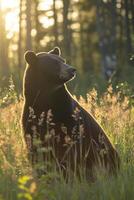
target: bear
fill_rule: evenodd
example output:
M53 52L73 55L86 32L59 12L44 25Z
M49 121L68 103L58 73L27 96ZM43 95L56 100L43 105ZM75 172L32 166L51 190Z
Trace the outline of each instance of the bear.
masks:
M49 158L55 161L58 168L62 169L66 175L71 171L76 174L80 174L81 169L85 169L85 174L90 178L94 176L94 172L96 168L105 169L109 174L117 173L120 163L119 155L113 146L102 128L91 114L84 109L73 97L67 88L66 83L74 78L76 74L76 69L66 63L61 55L61 51L59 47L56 47L48 52L44 52L36 53L32 51L27 51L24 56L27 66L24 74L23 85L24 104L22 114L22 126L27 146L32 156L32 164L38 162L37 148L33 141L35 137L40 140L42 147L46 148L50 145L50 152ZM44 160L47 158L46 153L44 153Z

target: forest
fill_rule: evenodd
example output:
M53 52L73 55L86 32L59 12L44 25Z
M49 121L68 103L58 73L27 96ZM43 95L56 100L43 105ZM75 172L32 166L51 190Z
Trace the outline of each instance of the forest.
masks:
M78 75L73 87L78 95L82 94L84 95L90 88L95 87L99 88L99 90L104 90L106 87L109 80L116 85L126 81L133 88L133 62L132 60L134 48L134 4L133 0L85 0L51 0L47 1L39 0L20 0L20 2L16 0L10 0L9 3L2 1L0 3L0 74L1 79L0 83L2 87L8 84L8 78L12 75L18 91L21 92L21 83L25 66L23 53L27 50L33 50L36 52L51 50L54 46L60 46L64 58L73 66L77 69ZM82 88L79 90L81 93L78 92L78 88Z
M0 200L91 200L134 200L134 1L132 0L7 0L0 0ZM48 156L51 149L42 147L40 141L35 140L35 144L40 162L33 167L30 161L22 129L21 120L24 101L23 90L23 79L26 63L24 56L25 52L29 50L36 53L41 52L48 52L55 47L59 47L63 57L69 65L74 67L77 71L75 79L67 83L67 87L73 96L85 110L93 116L105 131L109 139L119 154L121 166L116 175L109 176L105 171L101 170L95 172L96 180L91 182L85 177L84 168L80 168L81 174L80 180L75 173L66 181L61 173L57 172L56 164L49 162L45 164L42 156L45 152ZM38 172L45 170L46 173L40 176Z

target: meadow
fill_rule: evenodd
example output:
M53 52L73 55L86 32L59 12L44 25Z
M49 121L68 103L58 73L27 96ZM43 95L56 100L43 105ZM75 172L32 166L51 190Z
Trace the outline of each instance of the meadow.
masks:
M74 179L67 182L57 173L53 167L51 169L46 175L42 175L39 179L37 175L36 170L32 168L27 155L27 151L21 128L20 120L23 103L23 98L20 96L18 97L13 84L11 80L9 88L2 93L0 99L0 200L74 200L129 200L134 199L134 121L134 111L133 98L131 98L129 90L122 84L116 88L115 92L110 84L105 93L100 96L95 88L87 93L86 98L80 97L77 99L84 108L89 112L91 112L104 129L108 136L120 155L121 161L121 168L117 176L109 176L98 171L96 181L91 183L85 179L79 180L75 177Z

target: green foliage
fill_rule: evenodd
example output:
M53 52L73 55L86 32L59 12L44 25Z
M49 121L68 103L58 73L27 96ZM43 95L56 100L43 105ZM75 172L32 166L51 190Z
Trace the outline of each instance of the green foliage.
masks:
M31 5L29 8L29 1L23 0L18 1L14 1L13 5L4 3L10 9L0 7L0 24L1 30L0 34L1 38L0 43L0 86L7 86L7 80L11 72L13 74L17 86L17 90L21 90L22 76L25 64L23 56L26 49L30 49L36 52L44 51L48 51L55 46L60 46L62 50L62 56L66 58L71 64L75 66L81 75L83 73L88 84L84 83L84 87L80 88L84 95L96 82L99 88L105 88L106 83L105 76L105 72L107 75L111 69L111 74L115 73L113 78L116 84L126 81L133 87L133 59L133 44L134 40L133 25L133 13L134 1L130 1L100 0L76 0L72 1L68 0L55 0L46 2L41 0L31 1ZM15 26L19 27L19 31L11 30L10 19L6 16L11 16L11 20ZM13 17L14 13L18 17ZM80 92L78 88L77 93ZM77 82L75 88L78 85Z
M5 104L0 107L0 200L48 200L46 199L55 200L97 200L127 200L125 199L133 200L134 188L134 161L133 157L134 141L134 108L132 104L130 104L131 100L130 96L131 92L127 84L123 83L116 87L116 94L110 84L104 94L100 96L95 88L89 92L85 98L80 97L79 101L85 109L89 111L94 115L105 130L108 136L118 151L121 159L121 168L117 176L108 176L102 171L96 171L97 177L96 181L92 183L90 182L84 177L80 180L75 176L68 180L68 183L62 176L62 174L57 172L54 164L49 162L44 163L41 154L44 153L50 154L51 149L42 148L40 143L35 137L34 144L38 149L39 161L41 161L32 168L27 158L28 156L20 125L20 118L23 100L18 101L15 94L14 87L9 86L7 97L7 103L9 98L9 103ZM45 171L45 174L39 176L39 171L41 172Z
M17 102L18 100L17 94L15 90L15 86L12 78L12 75L9 80L9 86L5 88L3 89L5 90L1 90L1 96L0 103L0 107L4 107L9 105L10 104L14 102Z
M19 178L18 182L18 186L20 190L20 191L17 196L18 196L18 199L25 200L33 200L33 193L34 193L36 189L36 185L35 182L31 182L31 178L28 176L23 176Z

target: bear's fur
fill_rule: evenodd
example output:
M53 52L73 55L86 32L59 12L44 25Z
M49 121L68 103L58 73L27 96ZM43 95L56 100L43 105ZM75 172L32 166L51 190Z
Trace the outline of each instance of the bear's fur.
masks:
M78 171L80 166L81 166L86 168L86 172L92 175L94 167L105 167L110 172L117 171L119 164L119 158L117 153L110 142L104 131L90 113L84 110L79 104L71 95L67 89L66 83L75 76L75 69L65 63L64 59L60 56L60 49L57 47L47 53L45 52L36 54L31 51L25 52L25 59L28 65L27 65L24 76L23 88L24 94L24 106L22 116L22 124L27 144L33 154L33 162L35 162L36 149L33 143L34 135L41 140L43 146L46 147L49 143L54 149L51 158L54 158L58 162L58 166L62 166L65 170L69 165L73 171ZM31 137L30 146L27 138Z

